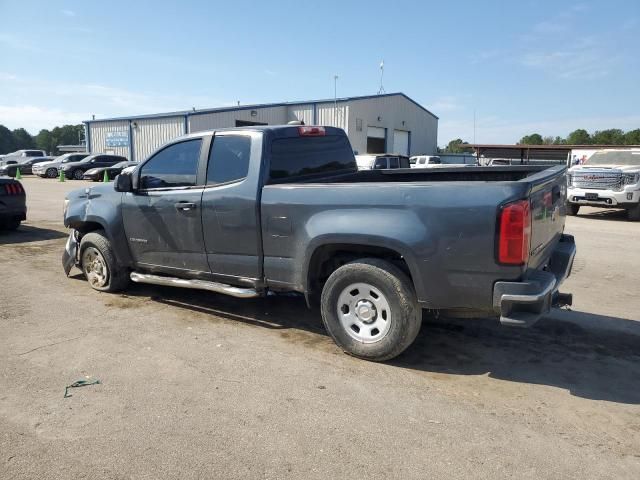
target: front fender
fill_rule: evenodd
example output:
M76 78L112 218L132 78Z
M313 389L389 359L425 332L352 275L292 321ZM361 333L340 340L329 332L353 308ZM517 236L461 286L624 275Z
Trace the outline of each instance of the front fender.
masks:
M133 263L123 224L121 210L121 200L122 194L113 190L113 186L109 184L73 191L68 196L69 203L64 218L64 223L66 227L79 231L81 234L87 231L95 230L97 225L102 229L109 240L118 263L124 266L132 266Z

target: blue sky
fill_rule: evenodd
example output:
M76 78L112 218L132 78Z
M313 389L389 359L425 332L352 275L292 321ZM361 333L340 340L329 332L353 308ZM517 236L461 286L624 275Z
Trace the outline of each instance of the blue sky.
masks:
M32 132L64 123L77 123L95 114L96 118L228 105L301 100L333 97L333 75L338 73L338 96L375 94L379 87L379 62L384 59L386 92L404 92L440 117L439 145L457 137L473 142L473 118L476 111L476 142L514 142L525 134L564 135L575 129L640 128L640 1L423 1L252 1L232 2L56 1L0 0L0 123L12 128L23 126Z

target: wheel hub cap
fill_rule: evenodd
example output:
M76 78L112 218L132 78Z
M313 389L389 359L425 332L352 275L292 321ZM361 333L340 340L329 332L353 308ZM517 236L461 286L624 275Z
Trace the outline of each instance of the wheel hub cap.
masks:
M354 283L343 289L338 298L337 312L341 325L349 336L362 343L375 343L385 337L389 331L392 319L389 303L381 290L374 286L366 283Z
M366 323L372 323L375 319L377 315L376 309L373 303L367 300L359 300L356 305L355 310L356 316L362 321Z

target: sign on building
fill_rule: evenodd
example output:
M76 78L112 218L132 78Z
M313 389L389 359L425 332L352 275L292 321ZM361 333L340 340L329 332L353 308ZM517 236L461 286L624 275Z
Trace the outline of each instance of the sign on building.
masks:
M129 147L129 131L121 131L119 132L107 132L105 142L107 147Z

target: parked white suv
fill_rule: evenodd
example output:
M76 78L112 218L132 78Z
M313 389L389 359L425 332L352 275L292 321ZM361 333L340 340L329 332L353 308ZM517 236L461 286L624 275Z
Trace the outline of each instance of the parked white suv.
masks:
M59 175L59 171L65 164L80 161L89 155L88 153L67 153L55 158L51 161L37 164L32 169L34 175L37 175L44 178L55 178Z
M640 221L640 150L603 150L595 153L583 164L577 165L570 168L568 173L567 214L577 216L580 206L585 205L600 207L625 209L629 220Z

